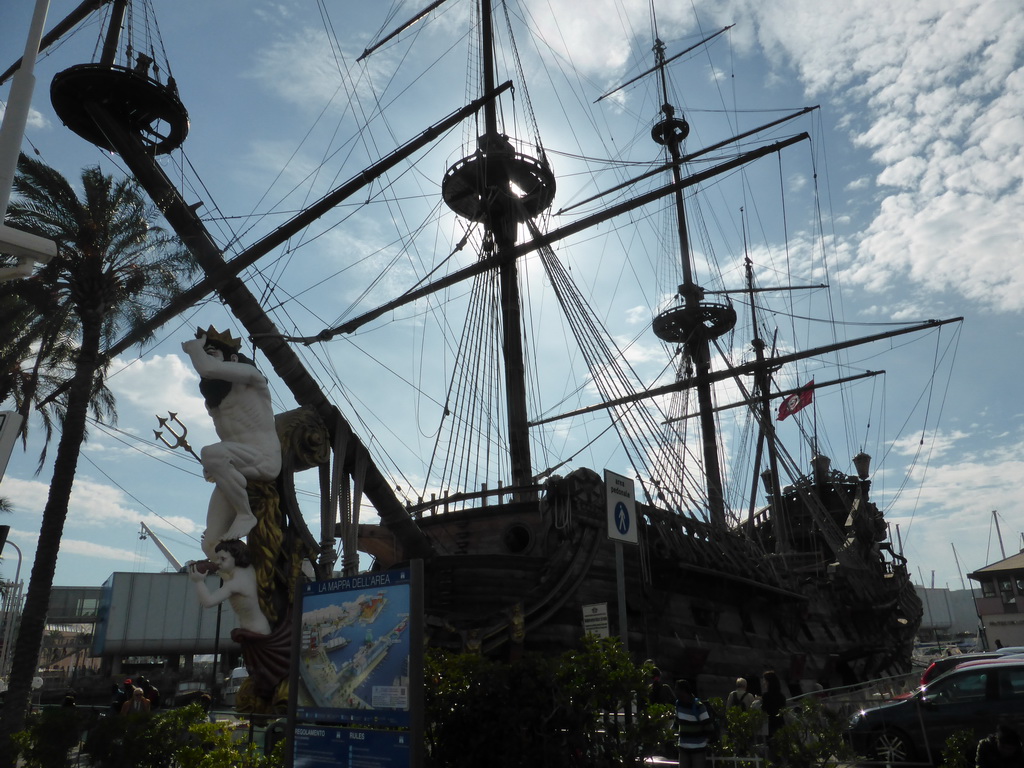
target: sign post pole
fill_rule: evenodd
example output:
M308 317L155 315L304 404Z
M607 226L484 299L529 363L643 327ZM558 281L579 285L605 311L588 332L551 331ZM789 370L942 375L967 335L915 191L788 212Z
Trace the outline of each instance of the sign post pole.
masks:
M623 649L628 651L628 638L625 583L623 545L621 541L616 541L615 546L617 586L617 597L619 634L623 645Z

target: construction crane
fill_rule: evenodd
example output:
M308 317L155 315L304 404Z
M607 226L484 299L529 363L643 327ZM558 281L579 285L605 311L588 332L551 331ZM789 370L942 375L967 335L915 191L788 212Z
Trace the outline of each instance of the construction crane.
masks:
M145 522L140 522L141 527L139 539L144 540L151 538L154 543L167 560L176 573L182 571L182 566L179 562L165 546L156 534L147 526Z

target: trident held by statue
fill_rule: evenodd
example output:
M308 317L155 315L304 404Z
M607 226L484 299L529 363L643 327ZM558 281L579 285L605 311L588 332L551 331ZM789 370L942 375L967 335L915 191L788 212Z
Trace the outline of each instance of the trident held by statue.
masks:
M198 461L201 461L200 457L196 454L186 438L187 436L187 428L178 417L177 413L168 411L168 418L156 416L160 427L167 430L175 439L173 443L168 440L161 431L154 430L155 439L158 439L165 445L172 450L179 448L183 448ZM177 424L181 430L179 435L170 424Z

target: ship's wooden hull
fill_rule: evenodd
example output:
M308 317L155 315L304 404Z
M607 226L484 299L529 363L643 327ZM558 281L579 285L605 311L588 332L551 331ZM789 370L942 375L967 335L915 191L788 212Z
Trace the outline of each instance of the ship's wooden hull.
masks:
M757 680L764 669L775 669L791 688L817 682L827 685L907 671L920 608L910 582L879 570L850 580L835 572L782 571L751 537L737 531L716 531L691 519L641 506L640 545L623 545L628 648L637 659L653 659L669 676L693 678L707 695L724 695L738 675ZM583 470L549 487L538 502L509 503L420 516L418 523L439 554L425 562L425 600L430 641L434 646L512 657L524 650L559 652L577 645L583 633L584 606L607 603L612 635L618 635L616 545L607 538L603 485L594 473ZM857 584L865 594L853 593Z

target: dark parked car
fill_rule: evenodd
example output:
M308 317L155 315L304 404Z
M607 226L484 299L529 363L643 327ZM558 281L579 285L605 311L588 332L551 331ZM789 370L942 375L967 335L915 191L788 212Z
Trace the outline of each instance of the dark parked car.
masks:
M938 763L947 738L958 730L971 729L975 740L995 731L998 724L1006 723L1024 734L1024 658L970 662L938 677L907 698L893 703L864 710L853 716L848 729L848 739L858 755L885 762L923 762Z

